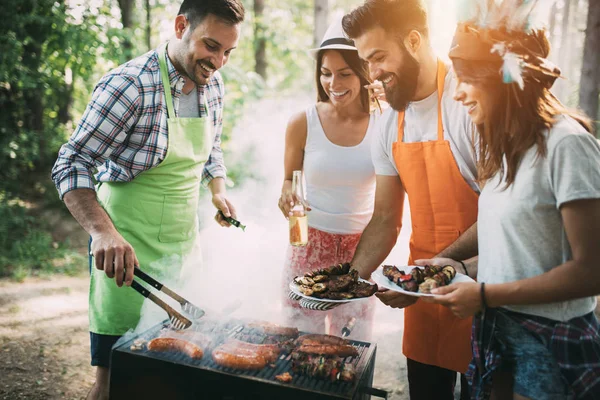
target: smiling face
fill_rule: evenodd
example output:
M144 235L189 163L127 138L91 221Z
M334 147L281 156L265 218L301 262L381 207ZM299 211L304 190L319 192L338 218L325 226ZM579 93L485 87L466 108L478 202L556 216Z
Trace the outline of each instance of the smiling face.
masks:
M487 99L485 95L485 91L479 86L472 83L467 80L458 78L458 82L454 97L455 100L461 102L468 110L468 114L475 125L480 125L484 123L486 117Z
M240 24L230 24L210 13L193 29L185 16L178 14L175 25L177 41L175 45L173 62L178 71L188 77L198 85L206 85L214 72L224 66L228 61L231 52L238 44L240 32Z
M420 68L420 64L406 49L403 43L390 35L381 27L373 27L354 39L360 57L368 62L371 79L381 81L384 87L387 101L394 110L403 111L413 99L417 89Z
M357 75L346 62L340 52L333 50L328 50L323 52L319 80L322 88L334 106L343 106L351 104L356 101L360 101L361 87L360 79Z

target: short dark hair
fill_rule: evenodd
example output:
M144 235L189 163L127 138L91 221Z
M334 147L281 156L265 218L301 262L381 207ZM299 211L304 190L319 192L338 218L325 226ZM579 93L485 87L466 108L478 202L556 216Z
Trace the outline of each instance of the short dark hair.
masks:
M245 10L241 1L237 0L184 0L179 10L178 15L184 15L188 20L193 28L194 27L201 23L207 15L212 14L226 22L232 25L235 25L243 22L245 15Z
M395 34L403 37L412 30L416 30L426 37L428 36L427 11L425 6L422 0L366 0L364 4L352 10L349 14L345 15L342 21L343 29L348 36L353 39L358 37L374 27L380 26L387 32Z
M341 54L342 57L351 70L359 77L360 83L360 95L362 107L365 112L369 112L370 107L368 90L363 86L370 84L368 77L368 68L366 62L360 59L356 50L332 49L325 49L319 51L317 56L316 71L317 97L317 101L321 102L325 102L329 100L329 97L320 83L321 71L324 53L327 51L335 51Z

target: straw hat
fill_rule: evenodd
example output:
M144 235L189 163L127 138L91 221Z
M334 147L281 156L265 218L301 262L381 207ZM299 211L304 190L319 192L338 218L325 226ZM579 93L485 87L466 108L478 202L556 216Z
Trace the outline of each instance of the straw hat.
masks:
M319 51L328 49L349 50L357 50L354 44L354 41L347 37L342 27L342 20L343 16L340 16L329 26L323 38L319 47L307 50L313 58L316 58Z

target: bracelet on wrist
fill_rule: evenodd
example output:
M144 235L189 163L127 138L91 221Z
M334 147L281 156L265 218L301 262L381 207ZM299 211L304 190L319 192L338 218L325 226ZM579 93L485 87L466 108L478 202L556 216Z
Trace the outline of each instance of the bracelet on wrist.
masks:
M485 284L486 283L482 282L480 288L480 294L481 298L482 310L484 310L488 307L487 304L485 294Z
M467 268L464 262L459 260L458 262L461 264L465 272L465 275L469 276L467 275L469 275L468 272Z

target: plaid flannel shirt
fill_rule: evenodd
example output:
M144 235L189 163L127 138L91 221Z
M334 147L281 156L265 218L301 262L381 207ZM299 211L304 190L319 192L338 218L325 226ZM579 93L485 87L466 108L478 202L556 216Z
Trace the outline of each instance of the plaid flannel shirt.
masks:
M473 318L472 340L473 359L466 374L471 388L471 399L485 400L490 398L492 382L492 376L495 370L502 365L502 354L494 337L497 314L502 313L508 316L536 337L543 338L540 342L546 343L548 348L556 360L562 375L578 400L600 400L600 324L593 312L565 322L555 321L542 317L513 312L502 308L487 308L484 318L481 314Z
M67 143L62 146L52 172L52 177L61 198L70 190L82 188L94 189L93 174L97 182L128 182L144 171L156 166L165 158L168 146L167 113L159 67L158 50L154 50L124 64L104 76L97 85L85 112L75 131ZM206 96L215 136L213 146L202 173L202 183L205 187L214 178L227 176L221 146L224 86L220 73L216 72L207 85L198 87L198 101L201 117L207 117L204 100ZM173 97L175 113L178 114L180 96L184 81L167 56L170 84Z

